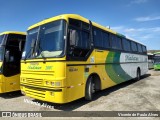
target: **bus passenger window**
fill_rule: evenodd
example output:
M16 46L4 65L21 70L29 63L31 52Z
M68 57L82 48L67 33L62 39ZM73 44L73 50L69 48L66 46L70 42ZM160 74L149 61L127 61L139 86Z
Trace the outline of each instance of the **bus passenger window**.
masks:
M144 46L142 46L143 53L147 53L146 47Z
M118 37L114 35L112 35L111 38L112 47L113 49L122 50L122 47L121 38Z
M123 40L122 38L122 42L124 51L131 51L131 48L130 41L124 38Z
M82 37L81 44L81 48L88 49L89 47L89 33L84 31L82 31Z
M131 42L131 47L133 52L137 52L137 44L135 42Z
M93 35L94 39L94 43L95 47L102 47L103 46L102 37L101 31L98 29L94 28L94 37Z
M139 43L138 46L138 52L142 53L142 47Z
M105 32L102 32L103 40L103 48L109 48L110 47L109 34Z

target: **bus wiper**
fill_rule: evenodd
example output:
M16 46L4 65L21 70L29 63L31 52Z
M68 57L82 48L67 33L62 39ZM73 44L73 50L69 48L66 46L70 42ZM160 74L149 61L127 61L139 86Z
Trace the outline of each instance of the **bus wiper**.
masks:
M38 46L38 50L40 50L40 54L45 61L46 58L43 54L43 52L42 54L43 50L41 46L40 45L40 41L39 39L37 46Z
M37 40L32 40L31 47L27 53L24 59L25 62L28 56L30 52L32 55L34 50L35 46L34 48L36 41Z

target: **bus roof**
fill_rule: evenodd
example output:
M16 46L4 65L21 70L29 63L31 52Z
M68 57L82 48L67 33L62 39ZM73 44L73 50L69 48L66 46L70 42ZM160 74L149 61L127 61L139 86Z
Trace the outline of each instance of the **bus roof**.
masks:
M29 27L28 30L32 29L39 26L53 21L63 19L67 21L69 17L70 18L71 18L83 21L84 22L89 23L89 19L83 17L77 14L63 14L61 15L55 16L41 21ZM126 38L126 36L115 31L101 25L97 23L92 21L92 25L101 29L117 35L118 36L123 37L121 38L125 38L140 44L145 45L141 43L136 41L137 40L129 39L131 38Z
M0 35L7 34L15 34L26 35L26 33L25 32L13 31L6 31L1 33L0 34Z
M68 20L68 18L72 18L83 21L84 22L89 23L89 20L79 15L75 14L64 14L62 15L61 15L49 18L35 24L29 27L28 30L32 29L33 28L37 27L44 24L57 20L62 19ZM110 29L100 25L94 22L92 22L93 25L100 28L104 30L106 30L112 33L116 34L117 32L114 31Z

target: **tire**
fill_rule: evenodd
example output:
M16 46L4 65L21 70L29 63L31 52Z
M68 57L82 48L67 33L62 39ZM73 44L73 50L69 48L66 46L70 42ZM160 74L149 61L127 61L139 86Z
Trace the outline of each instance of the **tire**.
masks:
M95 91L95 83L94 85L92 77L88 77L90 78L87 80L85 91L85 99L88 100L92 100L93 99L93 95Z
M140 69L137 69L137 78L136 79L137 81L141 79L141 73Z

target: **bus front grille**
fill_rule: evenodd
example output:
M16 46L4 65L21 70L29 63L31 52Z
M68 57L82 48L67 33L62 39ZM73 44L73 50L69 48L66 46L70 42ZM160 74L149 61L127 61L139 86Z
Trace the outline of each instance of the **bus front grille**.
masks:
M37 79L31 78L27 78L26 80L27 84L34 85L42 85L43 81L43 79Z

